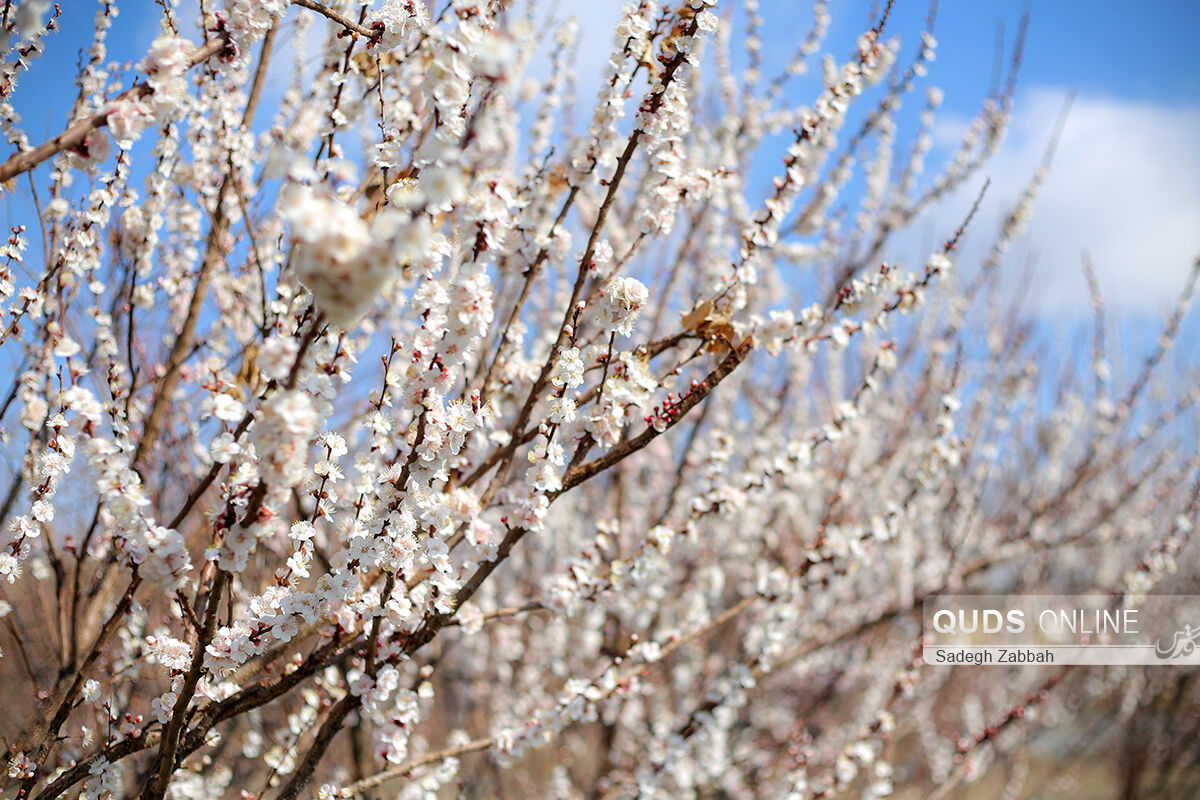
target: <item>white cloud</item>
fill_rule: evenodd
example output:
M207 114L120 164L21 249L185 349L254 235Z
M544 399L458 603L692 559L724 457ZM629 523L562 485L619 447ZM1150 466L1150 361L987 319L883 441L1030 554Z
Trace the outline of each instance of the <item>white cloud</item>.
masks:
M1019 279L1027 258L1036 262L1035 285L1029 296L1035 310L1048 311L1083 308L1089 302L1080 264L1084 249L1091 255L1107 305L1126 312L1162 309L1177 297L1200 247L1200 109L1164 106L1141 101L1083 96L1075 98L1048 176L1035 203L1025 235L1010 249L1006 264L1007 274ZM1061 90L1042 88L1027 92L1015 111L1009 137L984 172L993 182L964 254L967 267L990 241L1004 212L1010 207L1039 163L1066 93ZM979 182L932 212L930 218L943 223L969 204ZM942 143L963 128L947 122L936 138ZM923 220L914 227L924 229L928 224Z

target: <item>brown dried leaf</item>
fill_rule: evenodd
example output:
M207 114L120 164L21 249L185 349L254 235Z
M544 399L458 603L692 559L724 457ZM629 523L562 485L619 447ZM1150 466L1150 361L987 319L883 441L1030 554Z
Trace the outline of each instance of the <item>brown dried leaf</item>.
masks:
M708 319L714 308L713 300L707 299L701 302L690 312L683 317L682 325L685 330L700 330Z

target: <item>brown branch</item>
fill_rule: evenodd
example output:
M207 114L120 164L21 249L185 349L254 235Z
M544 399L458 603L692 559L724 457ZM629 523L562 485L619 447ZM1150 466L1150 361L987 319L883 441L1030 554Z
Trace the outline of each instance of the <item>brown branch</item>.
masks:
M60 688L56 692L57 702L54 713L47 724L42 713L35 722L28 749L36 749L34 761L39 767L50 749L51 743L72 710L75 697L83 685L86 676L99 657L104 647L116 630L133 601L135 593L141 583L141 578L136 571L113 612L103 626L91 648L69 686L64 683L59 684ZM27 797L37 777L23 780L21 795Z
M353 709L357 707L359 698L347 691L346 695L332 707L320 728L309 751L278 796L276 800L294 800L310 781L317 765L339 731L345 719Z
M299 6L319 13L353 33L360 35L372 41L378 40L382 35L382 29L373 29L365 27L330 8L313 0L292 0L293 5Z
M219 569L210 595L202 630L196 641L191 664L174 706L172 716L163 735L158 757L158 770L156 778L142 793L142 797L152 800L162 800L167 790L171 775L176 767L176 754L180 737L186 718L186 712L202 674L205 651L215 632L221 595L230 578L228 572Z
M400 765L384 770L343 787L348 796L353 796L381 785L392 779L405 776L417 768L449 759L487 749L494 744L494 737L470 741L466 743L427 754Z
M677 408L677 414L662 431L650 426L640 434L619 444L602 456L568 471L563 480L563 487L558 493L564 492L585 481L644 447L655 438L671 428L692 408L698 404L747 357L753 348L753 340L749 336L731 351L719 365L683 397Z
M625 147L618 159L589 235L568 302L554 342L544 363L510 429L510 437L515 438L524 430L556 363L558 352L568 341L568 325L579 310L579 304L589 271L589 267L609 213L616 199L620 185L644 132L641 127L635 127L629 136ZM648 115L655 115L661 108L672 80L687 58L687 53L678 52L667 61L660 77L643 103L642 111ZM511 451L503 460L485 496L490 497L503 481L512 457ZM693 18L682 33L693 37L698 32L698 22Z
M89 132L108 125L109 103L96 113L72 125L52 139L30 150L16 154L0 165L0 183L4 183L21 174L32 169L58 153L80 147ZM227 38L217 37L195 49L189 56L188 67L193 67L226 50L229 45ZM129 99L143 99L153 94L153 89L146 83L134 86L117 96L113 102Z
M126 738L108 748L102 748L65 770L39 792L34 800L52 800L66 791L73 785L88 776L93 765L103 758L112 764L130 755L152 747L159 743L161 735L160 731L149 731L138 738Z
M968 774L970 763L965 756L991 741L1005 728L1027 717L1032 709L1044 704L1050 691L1061 682L1071 669L1070 665L1047 679L1034 690L1025 695L1022 701L1007 711L1004 717L965 741L958 744L955 755L956 767L948 778L927 795L926 800L942 800L950 795Z
M154 443L160 426L168 410L184 364L190 355L200 312L207 297L209 284L217 265L223 262L223 243L229 221L224 212L225 198L234 185L235 178L232 170L227 170L222 181L213 210L204 259L198 273L184 321L168 355L167 370L155 395L131 460L131 466L136 467L141 458L146 455ZM264 39L250 94L242 114L241 127L248 128L253 118L266 74L274 38L274 27ZM214 42L218 45L214 53L227 45L225 39L214 39L201 50L213 49Z

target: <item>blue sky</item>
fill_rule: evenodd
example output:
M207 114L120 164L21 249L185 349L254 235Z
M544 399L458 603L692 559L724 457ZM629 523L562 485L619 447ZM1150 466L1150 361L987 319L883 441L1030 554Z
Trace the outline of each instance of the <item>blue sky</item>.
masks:
M1079 310L1087 306L1078 260L1084 247L1093 255L1105 294L1115 306L1135 316L1163 311L1182 282L1192 258L1200 253L1200 92L1200 60L1193 33L1200 28L1200 2L1046 2L1034 2L1012 129L1000 153L986 172L994 181L971 241L981 249L1040 158L1064 95L1073 90L1077 95L1060 150L1024 241L1011 252L1012 263L1036 262L1041 288L1033 302L1042 311ZM1005 46L1011 48L1025 4L998 0L943 0L937 18L938 57L925 82L945 89L946 102L935 132L936 145L929 166L950 150L991 84L998 27L1003 27ZM21 78L15 102L31 140L40 141L62 129L75 90L71 83L79 54L89 46L95 3L73 0L63 5L62 30L47 39L47 53ZM810 26L810 4L791 0L763 0L765 74L775 73ZM598 72L607 53L612 22L620 12L619 0L560 0L555 16L576 15L582 28L581 72ZM137 60L156 33L159 7L148 0L124 3L110 37L109 60ZM829 3L833 22L824 46L842 61L880 4L877 0ZM910 237L897 242L902 251L919 249L951 219L960 217L977 188L973 185L917 222ZM905 52L911 52L928 11L927 4L898 0L887 32L900 36ZM23 180L17 196L6 196L4 222L34 224ZM796 102L809 102L815 91L811 79L793 82ZM583 79L578 105L589 103L592 87ZM762 162L771 169L778 160L768 152ZM891 254L916 259L915 251ZM917 100L904 112L915 116ZM978 255L967 246L964 260Z
M1200 57L1194 44L1194 32L1200 23L1200 2L1152 0L1135 3L1122 0L1046 0L1030 3L1031 17L1022 73L1025 85L1071 87L1082 95L1114 96L1170 104L1200 104ZM930 76L950 92L978 93L987 87L997 24L1003 24L1007 41L1011 44L1025 3L1000 0L943 0L938 10L939 68ZM914 30L926 13L924 4L900 1L895 5L893 30L903 33ZM773 7L787 8L788 2L772 2Z

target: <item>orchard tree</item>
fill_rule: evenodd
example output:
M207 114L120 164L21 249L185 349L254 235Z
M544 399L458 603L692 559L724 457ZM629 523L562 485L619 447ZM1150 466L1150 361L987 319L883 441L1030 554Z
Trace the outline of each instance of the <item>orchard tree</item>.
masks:
M977 780L983 796L1040 796L1072 776L1038 763L1037 732L1053 724L1079 732L1067 764L1086 768L1097 713L1114 729L1146 732L1107 747L1132 793L1156 780L1160 797L1197 786L1195 747L1166 758L1148 742L1195 735L1196 688L1180 674L1115 668L956 670L920 662L921 601L935 592L1142 594L1168 586L1197 516L1196 382L1164 358L1185 323L1194 276L1155 348L1130 372L1097 293L1091 352L1045 340L1010 296L1005 253L1030 212L1054 147L997 229L972 211L937 220L935 244L908 265L893 245L918 217L950 196L979 196L1011 115L1022 40L954 153L927 169L941 92L925 81L936 52L936 7L915 9L928 30L902 48L888 21L915 10L880 4L855 41L830 41L827 3L784 20L760 20L757 1L629 2L620 10L600 76L576 70L578 48L597 49L599 32L518 0L330 0L202 0L195 9L143 2L160 27L133 64L107 61L116 0L100 0L65 128L42 143L26 134L14 105L30 69L63 70L72 54L55 51L64 27L88 24L84 3L5 2L0 117L11 153L0 167L12 228L0 267L0 352L12 370L0 417L6 483L0 487L0 622L5 798L433 797L676 798L959 797ZM763 57L763 26L795 26L794 54L782 65ZM980 258L961 257L966 236L995 242ZM901 103L924 108L905 129Z

